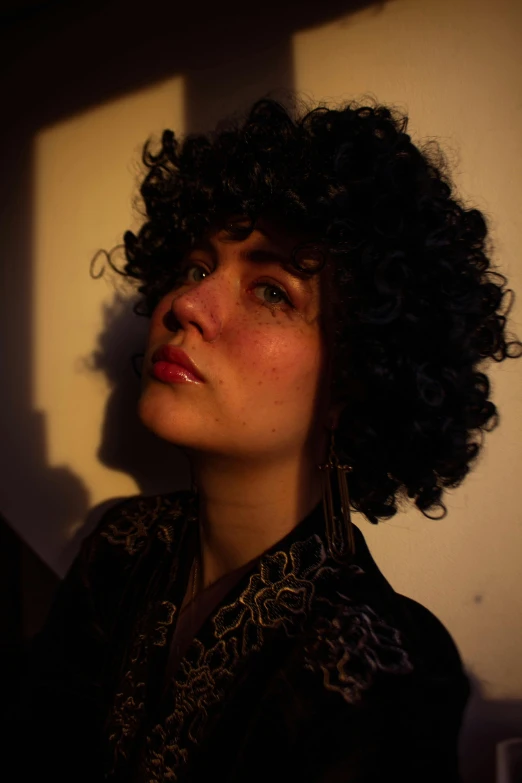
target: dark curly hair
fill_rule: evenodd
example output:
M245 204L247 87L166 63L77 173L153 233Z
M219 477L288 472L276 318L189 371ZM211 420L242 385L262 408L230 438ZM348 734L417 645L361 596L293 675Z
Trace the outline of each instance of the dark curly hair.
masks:
M340 459L354 465L348 477L351 506L374 524L397 513L397 501L413 498L423 514L437 506L448 514L441 497L444 489L460 486L482 446L483 431L491 431L498 423L497 407L489 399L490 381L478 367L484 359L502 360L521 356L519 340L506 341L506 316L512 306L500 308L507 291L505 275L491 271L490 244L485 214L462 203L454 192L444 154L434 141L417 147L406 132L409 118L399 111L367 99L366 105L353 101L336 109L321 105L301 113L267 97L254 103L245 117L233 116L210 134L188 134L180 145L172 130L164 130L159 151L153 154L150 139L144 144L142 159L147 171L140 189L147 218L137 234L127 231L124 236L126 262L122 274L139 281L140 300L134 312L149 317L160 298L176 285L184 252L215 221L232 214L249 215L252 227L260 215L273 211L294 227L313 232L335 259L334 284L339 298L335 312L333 392L346 402L336 433L336 449ZM303 269L296 251L291 263L307 276L319 272L322 264Z

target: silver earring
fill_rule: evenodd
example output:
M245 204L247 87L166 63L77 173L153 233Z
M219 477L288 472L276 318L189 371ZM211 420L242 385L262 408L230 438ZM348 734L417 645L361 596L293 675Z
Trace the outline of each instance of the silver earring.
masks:
M346 474L353 471L353 466L340 463L334 449L334 431L332 428L328 459L326 463L317 465L321 471L323 495L323 508L326 526L326 535L329 552L332 558L343 563L348 553L355 554L355 541L353 527L351 520L349 501L349 495ZM337 477L341 507L340 514L335 512L334 505L334 496L332 484L334 471Z

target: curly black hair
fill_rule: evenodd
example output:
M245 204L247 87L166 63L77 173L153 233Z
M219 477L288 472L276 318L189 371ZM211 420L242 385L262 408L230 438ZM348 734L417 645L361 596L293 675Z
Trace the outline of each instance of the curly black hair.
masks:
M134 312L150 316L159 299L176 285L184 252L215 221L232 214L248 215L253 226L260 215L273 211L295 228L313 232L335 260L334 280L339 299L335 313L333 390L336 397L346 402L335 433L338 457L354 466L348 477L351 506L374 524L397 513L397 501L411 499L428 518L443 518L448 512L441 498L444 488L459 487L481 449L483 433L498 426L498 410L490 399L490 379L478 368L485 359L519 358L522 345L517 339L506 342L506 315L512 307L501 307L507 292L505 275L491 271L491 242L484 213L465 206L454 192L445 155L435 141L416 146L406 131L409 118L395 108L369 101L350 101L337 108L320 105L301 113L268 97L255 102L244 117L235 114L209 134L188 134L180 144L172 130L164 130L159 151L153 154L149 138L141 156L147 171L140 189L147 216L138 233L124 233L126 263L121 273L138 281L141 298ZM305 274L317 274L322 264L303 269L296 252L291 262ZM426 511L439 507L443 516L431 517Z

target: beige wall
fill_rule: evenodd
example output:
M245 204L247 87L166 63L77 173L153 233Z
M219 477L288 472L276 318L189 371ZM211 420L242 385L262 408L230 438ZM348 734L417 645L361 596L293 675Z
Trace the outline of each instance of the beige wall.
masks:
M30 401L46 476L24 494L10 481L2 489L3 512L18 532L56 572L63 574L77 549L87 510L107 499L170 485L186 486L186 471L178 455L140 431L132 413L139 386L127 360L143 339L144 323L128 316L118 290L106 275L97 282L88 277L89 261L98 248L117 245L125 229L138 224L131 202L140 170L138 158L142 140L168 126L182 132L192 127L187 115L187 84L215 84L220 74L204 63L195 77L179 68L165 77L35 129L32 139L30 262L32 266ZM369 93L408 112L413 139L439 138L454 164L454 178L462 195L489 216L496 248L495 258L519 295L511 314L513 327L522 338L522 268L520 257L522 182L522 4L517 0L394 0L336 18L295 32L289 39L293 85L260 67L260 73L198 114L211 124L230 109L241 108L267 90L293 86L311 100L334 102ZM522 457L522 359L490 368L493 397L501 412L500 428L486 437L486 447L477 467L460 488L445 496L449 514L443 521L430 521L413 510L375 528L356 516L378 563L395 588L426 605L445 623L459 646L469 673L475 678L477 706L493 702L520 717L522 693L521 481ZM146 463L136 464L130 455L137 440L148 448ZM19 461L32 447L31 437L17 445ZM64 506L62 499L67 493L82 500Z

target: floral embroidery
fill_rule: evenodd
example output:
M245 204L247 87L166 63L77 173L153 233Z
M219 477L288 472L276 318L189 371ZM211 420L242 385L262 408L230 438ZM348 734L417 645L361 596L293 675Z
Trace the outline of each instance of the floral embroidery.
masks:
M154 624L149 635L143 632L146 616L140 624L141 632L136 633L129 658L131 666L124 676L124 681L122 690L116 694L111 717L109 738L113 744L115 758L122 757L127 759L127 750L138 729L145 714L145 705L146 685L144 681L136 681L134 672L138 672L146 666L149 653L149 642L158 647L165 646L169 626L173 623L177 610L176 606L168 601L161 601L156 606Z
M148 783L178 780L178 770L189 761L192 750L204 736L210 718L227 698L230 689L249 656L262 650L268 629L278 630L289 639L303 633L303 668L320 675L324 689L338 694L347 703L355 703L375 679L377 672L403 674L412 670L412 664L401 644L400 632L388 624L368 605L355 602L335 589L341 582L364 575L364 571L356 564L341 567L329 557L321 537L315 534L303 541L295 541L287 551L282 550L263 556L245 588L235 600L219 609L212 618L214 643L207 647L196 636L178 666L175 682L168 696L170 703L168 714L148 731L140 769ZM146 637L143 622L130 658L136 669L136 681L129 671L115 701L112 719L118 730L111 733L116 750L125 758L143 716L143 694L146 665L151 646L165 646L168 630L174 622L178 610L172 602L165 600L157 602L152 625ZM165 506L160 503L149 509L140 506L124 516L125 525L111 525L107 540L122 545L131 555L143 547L153 521L162 515L155 535L169 547L174 537L168 522L182 515L181 504L170 502L165 520Z
M305 668L314 672L321 671L325 688L339 693L346 702L353 703L360 699L362 692L372 685L377 671L395 674L407 674L413 670L412 663L402 645L400 632L388 624L367 605L355 605L348 597L339 595L343 602L337 605L324 600L333 610L333 616L329 617L324 612L313 625L313 639L305 647Z
M135 501L119 510L118 522L108 524L108 530L104 530L100 533L112 544L122 546L128 554L133 555L144 549L152 524L161 516L161 522L157 530L157 536L167 547L169 552L173 537L173 529L169 522L183 517L183 512L180 500L176 497L173 502L168 496L158 496L153 498L139 497L131 499Z
M164 646L166 643L167 633L170 625L172 625L177 609L175 605L168 601L161 601L158 608L160 616L157 620L157 624L152 637L152 643L157 646ZM164 619L161 619L161 615L164 615Z
M242 637L241 654L245 655L251 651L260 649L263 642L263 628L273 628L283 625L288 636L293 634L297 617L304 619L311 607L315 592L315 582L340 569L323 565L327 558L323 543L319 536L315 535L304 541L295 542L290 548L289 555L283 551L263 557L260 562L260 573L255 573L250 577L248 586L234 603L221 608L213 619L216 637L220 639L242 626Z
M135 735L144 716L144 707L145 683L141 681L136 682L130 670L125 675L122 691L116 694L111 716L109 739L114 745L114 758L120 756L126 759L128 743Z
M288 553L282 550L263 557L259 563L259 572L251 575L247 586L235 601L221 608L212 619L216 644L206 650L199 639L194 640L180 664L173 693L175 708L164 724L158 724L148 737L145 768L149 781L177 780L176 768L189 757L190 749L202 738L212 707L224 701L228 684L232 683L240 662L263 646L265 629L281 628L287 637L295 636L301 629L312 607L317 589L323 580L330 580L341 571L339 567L325 564L328 558L322 539L316 534L303 541L298 541L291 545ZM364 573L355 564L352 569L354 575Z
M227 687L233 680L240 657L238 653L236 639L232 638L227 642L221 641L207 650L197 637L182 661L176 676L175 701L175 708L163 724L156 725L147 739L147 751L143 770L150 783L168 780L177 781L176 769L189 758L189 748L195 745L204 732L211 708L224 700Z
M171 552L171 546L174 540L174 535L173 526L170 524L159 524L157 534L158 539L166 545L167 551Z
M115 695L112 710L108 718L108 733L113 749L113 771L120 757L127 759L129 750L146 712L146 673L151 647L161 648L165 646L169 629L172 625L177 613L177 606L167 599L149 603L139 615L129 656L128 669L124 675L121 687ZM156 530L158 539L164 543L169 553L175 527L170 523L181 518L188 523L194 518L190 507L183 509L183 499L178 497L159 496L131 498L128 504L119 510L118 522L108 524L108 529L100 533L112 544L121 545L128 554L133 555L144 549L153 523L160 520ZM177 560L170 560L173 577L177 567Z

